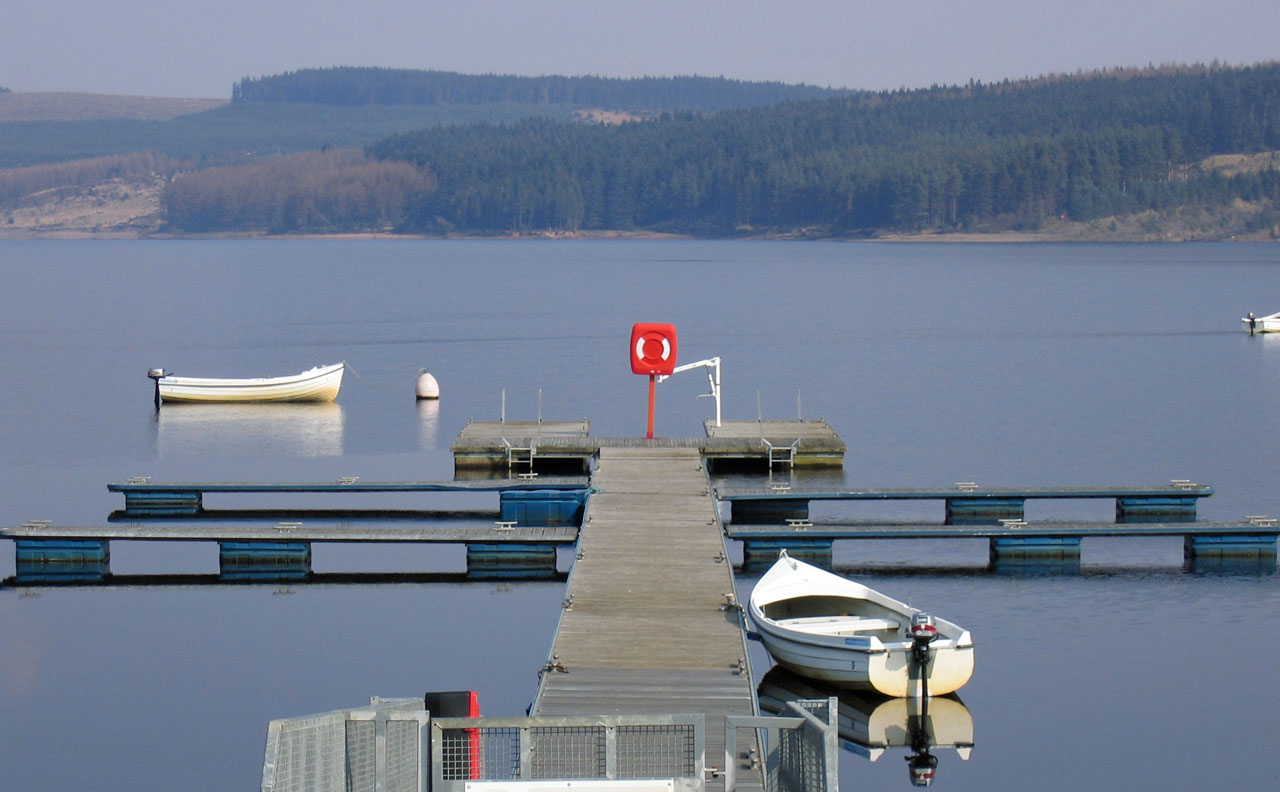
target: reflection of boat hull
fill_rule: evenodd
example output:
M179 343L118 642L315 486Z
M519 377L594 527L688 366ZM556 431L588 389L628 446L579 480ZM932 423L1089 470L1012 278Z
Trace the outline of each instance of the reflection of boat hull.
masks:
M341 403L320 403L213 404L179 403L157 412L157 451L163 457L186 457L238 455L279 455L295 457L340 456L344 446L344 413Z
M860 693L808 680L776 665L762 679L758 693L760 707L764 711L787 714L786 701L802 699L824 699L835 695L838 699L838 725L840 737L845 748L875 761L890 747L918 748L922 730L928 737L929 748L953 748L963 760L969 759L974 741L973 718L966 706L955 696L933 697L928 699L885 697L872 693Z
M969 680L974 667L973 642L969 632L946 620L936 618L937 638L930 644L927 680L922 680L919 664L913 659L912 618L921 611L857 583L789 557L784 554L753 588L748 609L764 644L777 663L801 675L856 688L871 689L888 696L917 696L926 693L939 696L956 691Z
M337 397L341 384L345 363L316 367L296 375L270 378L228 379L164 376L157 379L158 394L164 402L321 402L332 401Z

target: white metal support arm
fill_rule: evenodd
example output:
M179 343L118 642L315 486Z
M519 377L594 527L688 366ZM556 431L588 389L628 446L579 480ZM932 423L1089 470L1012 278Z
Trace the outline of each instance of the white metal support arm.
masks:
M662 382L675 374L701 367L706 367L711 392L707 394L701 394L696 398L711 397L715 399L715 427L721 427L721 383L720 366L721 360L719 356L675 367L670 375L660 375L656 377L657 382Z

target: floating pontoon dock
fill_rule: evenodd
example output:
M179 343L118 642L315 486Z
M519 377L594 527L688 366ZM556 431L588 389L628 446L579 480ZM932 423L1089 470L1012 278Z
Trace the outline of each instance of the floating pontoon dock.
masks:
M791 555L830 566L833 542L839 540L968 538L989 540L989 558L992 568L1016 569L1019 563L1059 562L1063 571L1079 563L1082 540L1087 537L1183 537L1184 564L1194 571L1208 571L1219 567L1238 568L1247 563L1261 569L1275 566L1278 525L1272 518L1248 518L1238 522L1152 523L1143 524L1076 522L1030 523L1020 520L1004 520L995 525L895 524L818 524L802 519L790 520L784 525L725 525L727 538L742 541L745 567L764 569L776 559L779 550L786 548Z
M515 473L567 468L585 471L602 448L659 447L698 449L708 464L761 463L776 467L841 467L847 446L824 419L788 421L722 421L720 426L709 420L705 424L706 438L593 438L589 436L590 421L572 422L487 422L471 421L464 427L452 445L457 475L495 472Z
M311 550L314 543L449 543L466 545L468 577L547 578L556 576L557 547L574 544L578 534L577 524L520 526L514 521L474 522L466 526L438 526L421 524L364 526L360 525L319 526L296 522L282 522L275 525L179 525L113 524L105 526L57 526L38 521L0 529L0 537L15 540L17 581L31 583L84 583L108 580L111 541L154 541L217 542L220 574L224 580L302 580L311 577Z
M310 493L314 494L464 492L500 492L504 501L510 497L508 493L539 491L584 491L590 484L585 476L573 477L523 477L507 479L482 479L435 481L409 481L403 482L367 481L354 477L325 482L290 482L268 483L238 482L154 482L147 478L137 478L121 483L108 484L108 491L123 493L125 499L124 516L165 515L193 515L204 511L204 494L256 494Z
M0 530L17 544L19 583L58 580L104 579L110 540L218 541L224 577L272 580L308 576L312 542L458 542L468 545L468 568L505 567L507 559L528 554L539 574L555 573L556 547L578 541L577 558L569 575L560 619L530 712L537 718L687 714L704 719L707 766L737 777L737 789L760 788L759 771L749 770L758 718L741 611L725 539L742 540L746 559L774 557L779 548L827 557L835 539L985 537L997 558L1076 558L1083 536L1184 536L1187 558L1252 558L1274 566L1279 528L1275 519L1251 516L1238 523L1196 523L1196 503L1214 490L1186 481L1134 488L985 488L964 481L951 488L880 490L803 490L787 487L712 489L709 467L717 462L756 464L765 469L841 465L845 445L824 422L731 422L707 429L708 438L589 438L587 422L468 423L453 446L459 479L447 482L374 482L353 478L330 482L260 484L239 482L166 484L138 478L109 488L124 495L129 524L100 527L58 527L39 521ZM500 520L463 527L410 522L321 527L294 522L265 525L212 525L203 500L206 494L459 492L498 491ZM946 519L936 524L814 524L808 506L813 500L944 500ZM1024 518L1027 499L1114 498L1116 523L1030 523ZM566 464L592 475L556 479L542 474ZM731 504L733 523L722 525L719 503ZM166 517L181 518L182 525L143 525ZM462 478L495 471L504 479Z
M727 537L744 542L744 562L749 568L772 562L780 549L829 566L834 540L873 539L988 538L991 564L1049 561L1079 562L1081 540L1085 537L1180 536L1184 538L1184 560L1190 568L1203 568L1225 561L1275 563L1278 528L1276 519L1255 515L1236 522L1196 522L1196 501L1214 494L1211 487L1177 479L1168 484L1143 487L990 488L963 481L950 488L825 490L802 490L779 484L769 488L718 487L718 500L731 504L732 520L726 526ZM809 518L811 501L890 501L945 501L945 515L942 523L814 522ZM1115 523L1104 523L1074 520L1029 523L1025 518L1026 500L1114 499Z
M717 490L718 499L732 504L732 521L744 523L764 520L808 518L811 501L903 501L908 500L945 501L947 525L992 524L1001 519L1024 520L1026 500L1114 499L1116 522L1195 521L1197 500L1213 495L1213 488L1178 479L1166 485L1126 487L1043 487L1039 488L981 487L973 483L962 482L946 488L807 490L781 485L767 488L722 487Z

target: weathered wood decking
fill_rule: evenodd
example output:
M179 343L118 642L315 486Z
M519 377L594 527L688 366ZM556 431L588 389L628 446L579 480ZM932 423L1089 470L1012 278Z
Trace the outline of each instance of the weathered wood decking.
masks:
M803 518L808 516L810 501L882 501L929 500L946 502L946 524L996 523L999 519L1022 519L1025 515L1025 501L1030 500L1114 499L1117 522L1150 522L1163 519L1168 520L1195 521L1197 500L1213 495L1214 488L1185 481L1175 481L1168 484L1125 487L981 487L972 483L962 483L946 488L879 488L808 490L785 487L722 487L717 490L718 499L732 503L732 520L739 523L768 522L772 518Z
M706 472L697 448L602 448L592 484L599 490L590 497L579 541L579 556L571 573L560 623L531 713L537 715L590 715L624 713L702 713L706 719L706 762L718 768L723 762L723 719L726 714L751 715L755 705L740 612L735 606L733 577ZM751 774L743 772L738 788L760 788L746 786Z
M469 479L442 481L373 481L352 477L327 482L154 482L147 478L134 479L127 482L108 484L108 491L123 493L125 500L124 516L155 516L196 515L204 512L204 494L248 494L253 495L295 493L323 494L392 493L500 492L505 499L508 493L555 490L564 491L585 490L589 483L585 476L571 477L549 477Z
M709 441L707 448L711 458L751 458L760 456L762 448L766 459L770 464L779 463L800 467L842 467L847 445L825 419L786 421L748 420L724 421L718 426L710 419L703 425Z
M379 523L371 526L351 525L326 526L301 523L284 523L274 526L243 523L231 525L146 525L137 523L85 526L74 526L28 523L12 526L0 526L0 538L16 540L63 540L233 542L313 543L325 542L348 543L530 543L554 545L572 544L577 538L577 526L516 526L499 523L487 523L438 526L416 522L406 525Z
M707 462L755 462L792 467L841 467L847 446L827 422L820 419L801 421L723 421L719 427L711 419L705 422L706 438L685 438L589 437L589 422L492 422L470 421L461 431L451 447L455 462L455 471L461 476L473 471L532 470L540 465L574 463L585 469L602 448L642 448L665 447L698 449Z
M816 523L791 519L786 525L726 525L726 535L732 539L746 541L757 539L909 539L1047 537L1216 537L1249 535L1274 540L1280 531L1275 522L1261 523L1244 520L1233 522L1118 523L1078 521L1029 522L1017 520L1006 520L994 525L952 525L937 523Z

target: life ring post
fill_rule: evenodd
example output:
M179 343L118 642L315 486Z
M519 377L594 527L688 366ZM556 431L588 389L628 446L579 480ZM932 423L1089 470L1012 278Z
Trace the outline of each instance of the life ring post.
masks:
M654 416L656 389L656 382L655 375L651 374L649 377L648 398L648 411L646 439L653 439L654 435Z
M639 375L649 375L648 419L646 439L653 439L653 420L655 396L657 378L664 378L672 374L676 368L677 356L677 335L674 325L662 323L636 323L632 329L629 355L632 372Z

